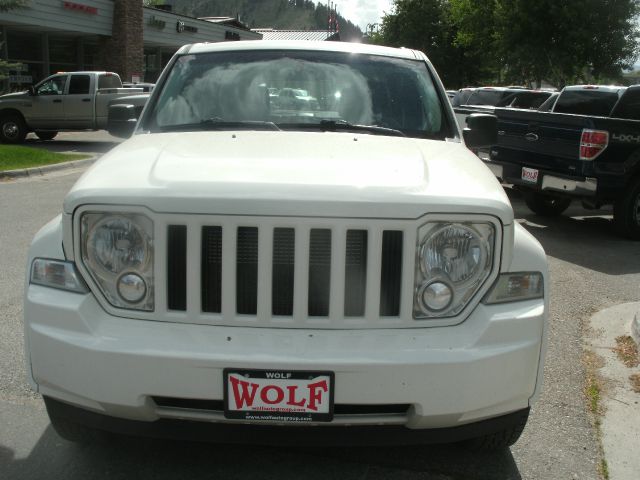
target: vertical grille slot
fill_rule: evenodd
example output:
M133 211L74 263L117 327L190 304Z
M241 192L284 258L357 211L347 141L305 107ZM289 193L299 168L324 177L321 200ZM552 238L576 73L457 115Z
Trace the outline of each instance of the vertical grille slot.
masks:
M345 299L344 312L345 316L363 316L365 311L366 287L367 259L367 230L348 230L346 238L345 273Z
M402 275L403 243L403 231L398 231L387 230L383 232L382 249L381 281L380 302L380 316L398 316L400 311L400 302Z
M330 288L331 264L331 257L332 253L331 248L331 230L327 229L311 229L310 234L309 267L308 313L309 316L329 316L329 310Z
M273 235L273 246L272 289L272 311L273 315L291 316L293 312L294 276L295 256L295 230L292 228L275 228Z
M169 225L167 233L167 301L168 310L186 311L186 273L187 229L185 225Z
M202 311L212 313L221 313L221 307L222 262L222 228L219 226L206 226L202 228L202 240L201 289Z
M258 229L255 227L238 227L237 233L236 264L236 309L238 314L244 314L255 315L257 312L257 296L258 256Z

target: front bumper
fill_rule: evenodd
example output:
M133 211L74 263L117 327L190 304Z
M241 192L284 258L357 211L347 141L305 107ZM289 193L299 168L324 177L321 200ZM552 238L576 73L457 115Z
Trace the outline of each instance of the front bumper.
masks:
M91 294L81 295L29 284L25 304L25 321L31 381L37 390L46 397L106 416L143 422L174 419L208 422L236 423L216 409L159 405L156 398L219 401L223 399L223 368L314 370L335 372L335 406L382 406L364 413L336 414L333 421L322 426L373 425L392 425L418 429L453 428L527 409L539 383L542 343L546 312L543 300L489 306L480 304L466 321L456 326L391 330L316 330L232 327L161 322L114 317L106 313ZM407 411L387 413L385 405L408 405Z

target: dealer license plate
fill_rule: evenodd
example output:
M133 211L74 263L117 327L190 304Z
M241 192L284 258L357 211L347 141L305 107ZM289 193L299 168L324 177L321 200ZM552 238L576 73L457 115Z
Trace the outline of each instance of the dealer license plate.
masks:
M252 421L270 421L296 423L311 422L329 422L333 419L334 372L302 371L224 369L224 387L225 417L231 419L240 419Z
M537 183L539 170L530 168L524 167L522 169L521 176L522 180L531 183Z

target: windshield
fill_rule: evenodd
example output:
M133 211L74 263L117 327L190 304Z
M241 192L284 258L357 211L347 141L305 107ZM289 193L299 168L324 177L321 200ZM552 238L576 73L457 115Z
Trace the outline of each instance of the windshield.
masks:
M324 128L329 125L342 131L358 127L384 127L363 129L364 133L389 134L393 133L422 138L444 138L452 135L445 119L441 101L424 62L378 56L335 52L301 51L233 51L180 56L171 70L156 104L145 125L151 132L215 127L236 128L241 122L257 126L267 124L285 130Z

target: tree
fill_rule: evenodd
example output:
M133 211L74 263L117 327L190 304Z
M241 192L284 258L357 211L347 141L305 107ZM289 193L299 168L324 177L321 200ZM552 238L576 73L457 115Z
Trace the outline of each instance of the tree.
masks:
M458 28L456 41L465 46L492 52L496 79L505 83L520 83L540 85L543 79L558 87L581 81L597 81L606 78L620 77L622 68L632 65L638 53L638 34L637 17L640 12L640 0L565 0L561 3L554 0L496 0L492 2L475 2L471 0L451 0L454 22Z
M640 0L493 0L489 1L465 0L395 0L392 13L384 17L380 33L371 37L378 43L417 48L426 52L449 87L483 83L539 85L544 80L558 87L571 83L604 81L621 77L622 69L632 66L639 53L639 28Z
M27 4L28 0L0 0L0 12L3 12L18 8L22 8L27 6Z
M435 67L445 84L451 89L476 83L492 75L492 71L482 57L487 57L469 43L456 41L458 34L458 26L454 21L452 3L448 0L396 0L391 13L384 16L379 32L370 34L370 42L394 46L402 46L418 49L425 52Z

